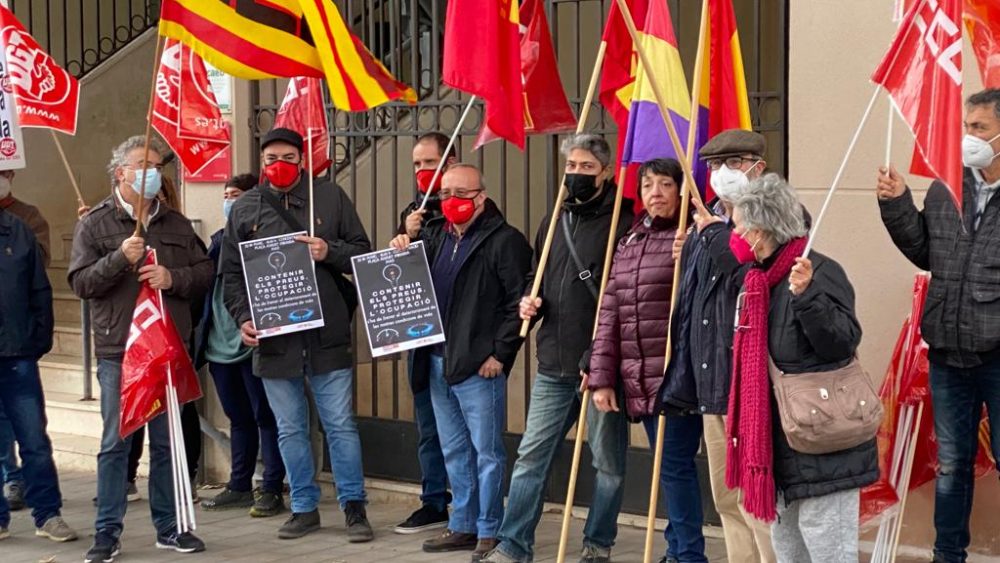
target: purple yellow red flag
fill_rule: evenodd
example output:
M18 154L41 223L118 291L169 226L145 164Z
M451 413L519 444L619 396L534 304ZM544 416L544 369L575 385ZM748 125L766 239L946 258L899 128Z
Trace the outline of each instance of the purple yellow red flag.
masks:
M618 8L617 2L612 2L602 39L606 46L606 53L603 64L599 93L600 101L617 125L619 132L627 131L637 71L639 65L638 56L622 15ZM650 0L625 0L636 26L642 26L646 20ZM619 135L619 157L624 140L624 135Z
M334 107L350 111L363 111L393 100L416 102L416 94L412 88L396 80L348 28L331 0L162 0L159 34L182 41L216 68L234 76L247 79L262 79L280 77L326 77Z
M514 144L523 150L525 143L525 132L520 38L519 33L519 9L517 0L454 0L448 3L445 24L442 83L481 98L485 101L485 118L482 125L495 135Z

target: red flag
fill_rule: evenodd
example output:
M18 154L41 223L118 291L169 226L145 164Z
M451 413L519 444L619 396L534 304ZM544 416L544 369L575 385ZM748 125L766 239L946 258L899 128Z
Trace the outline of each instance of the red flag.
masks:
M203 61L196 53L175 40L168 39L165 44L157 77L153 110L153 127L177 154L184 167L192 174L197 174L205 165L228 147L230 140L229 133L210 87Z
M319 78L297 77L289 81L285 96L277 112L274 126L288 128L300 133L307 142L306 147L308 147L308 138L312 136L313 154L313 176L319 176L330 166L329 137Z
M525 135L519 40L519 13L517 0L462 0L449 2L446 14L442 79L444 84L480 97L485 101L484 127L488 127L494 134L524 149Z
M965 0L965 7L964 20L978 64L983 84L988 88L995 88L1000 87L1000 0Z
M74 135L76 130L79 100L79 85L76 79L56 63L54 59L42 49L9 9L0 4L0 41L4 45L9 68L10 79L14 86L13 93L16 100L19 122L22 127L48 128Z
M162 302L162 295L145 281L140 287L122 363L120 412L121 418L120 435L124 438L165 411L168 374L177 392L179 405L200 398L202 394L196 374L183 342ZM156 264L155 250L148 250L144 265Z
M962 128L962 34L959 25L962 13L962 0L918 1L907 13L887 53L872 76L872 80L885 88L916 138L916 149L929 170L950 188L957 208L961 211L962 193L962 172L961 150ZM923 171L921 167L914 167L915 174Z
M529 23L519 25L520 35L521 77L523 88L523 103L525 134L561 133L573 130L576 125L576 120L563 89L556 58L543 3L533 0L524 0L519 7L519 18ZM499 138L485 123L476 142L476 148Z

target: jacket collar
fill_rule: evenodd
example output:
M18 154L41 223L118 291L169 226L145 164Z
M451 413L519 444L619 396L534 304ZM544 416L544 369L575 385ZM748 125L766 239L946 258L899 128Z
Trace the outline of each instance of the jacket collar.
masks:
M570 213L579 217L593 217L600 216L612 213L614 210L617 188L614 182L606 181L601 196L589 201L581 203L566 201L563 205L564 209ZM621 205L623 209L632 207L634 204L632 200L628 198L623 198Z
M644 210L636 217L634 229L637 232L655 232L662 231L677 227L678 223L676 219L671 219L659 217L653 217L649 215L648 211Z
M294 207L300 208L306 206L308 199L308 177L303 168L303 172L300 176L299 182L290 189L279 189L271 185L269 181L265 179L261 187L268 190L282 202Z

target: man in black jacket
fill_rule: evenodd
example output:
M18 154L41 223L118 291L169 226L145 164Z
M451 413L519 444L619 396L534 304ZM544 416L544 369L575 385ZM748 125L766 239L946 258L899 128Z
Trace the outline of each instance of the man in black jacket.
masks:
M538 299L522 298L519 311L523 320L543 321L536 334L538 370L532 389L530 406L512 477L507 507L499 534L500 545L484 561L500 563L523 562L533 559L534 533L540 519L545 487L553 460L569 429L577 422L580 408L580 360L591 343L599 288L610 229L614 228L616 240L625 233L633 221L632 200L623 200L617 225L610 225L615 204L614 168L609 146L603 138L588 133L568 137L562 144L568 193L551 247ZM595 473L594 492L585 527L581 563L607 562L617 531L616 522L623 498L628 424L623 412L602 413L596 409L589 409L587 426ZM545 217L539 227L535 244L536 260L540 254L550 219Z
M408 355L408 377L414 401L414 415L419 437L417 454L422 476L421 507L394 528L395 533L408 534L448 526L448 507L451 497L448 491L447 472L436 426L429 385L427 367L423 362L415 362L415 355L412 350ZM397 235L411 233L415 239L423 228L439 228L444 221L441 211L441 203L438 196L444 172L457 159L454 146L445 160L445 153L449 140L444 134L434 132L418 137L413 148L412 157L417 187L416 199L402 212ZM430 185L434 172L444 158L445 166L434 185ZM424 196L430 191L424 210L419 210Z
M935 427L939 448L935 503L935 562L964 562L970 539L969 524L973 494L973 468L978 442L974 439L985 403L991 423L992 454L1000 460L1000 368L1000 230L1000 198L994 197L1000 185L1000 89L988 89L967 98L963 147L964 168L961 214L956 208L954 199L947 186L939 180L933 183L925 196L923 212L918 210L904 179L893 167L880 169L876 191L882 219L895 245L918 268L931 271L932 275L921 324L922 335L929 345L930 383Z
M732 366L733 324L742 275L737 279L731 274L739 267L728 248L734 198L754 179L759 178L765 169L766 140L760 133L739 129L730 129L718 133L699 150L699 158L711 168L711 185L718 199L710 204L719 220L708 223L702 220L686 233L679 233L675 242L675 258L680 260L682 277L678 302L671 324L673 348L660 396L666 408L674 412L701 415L713 500L722 523L728 560L733 563L767 563L775 561L770 538L770 527L745 513L738 502L738 493L725 486L726 456L725 414L727 410ZM695 471L694 460L690 460L689 470ZM697 214L696 220L704 219L705 215Z
M327 181L315 181L313 206L314 216L310 217L308 179L302 167L302 136L286 128L273 129L262 139L262 163L266 180L234 203L224 233L220 264L225 305L241 330L244 344L253 347L253 374L262 378L267 398L278 424L279 446L291 487L291 516L278 531L278 538L295 539L319 529L320 488L315 483L305 383L307 376L327 439L339 502L345 513L349 542L366 542L374 538L367 518L360 440L353 413L353 364L351 340L352 303L357 297L343 276L352 272L351 257L368 252L371 245L353 205L341 188ZM258 339L250 311L239 248L240 242L308 230L312 222L315 236L299 235L296 240L308 245L313 260L324 322L320 328Z
M60 514L62 499L50 440L45 429L45 405L38 365L39 358L51 349L53 337L52 289L45 272L44 257L34 235L26 224L9 212L0 209L0 273L4 280L4 289L0 294L0 408L5 414L19 448L26 487L26 501L31 508L37 535L61 542L75 540L78 536L63 520ZM10 511L5 497L0 494L0 540L9 536Z
M480 172L471 165L457 164L450 167L440 192L446 224L441 228L429 228L419 234L426 243L434 287L444 325L446 343L418 350L416 356L428 364L432 402L453 496L452 512L447 531L423 544L427 552L474 550L474 562L494 548L503 510L503 486L506 458L502 435L506 413L506 380L521 345L518 304L530 266L531 248L524 236L507 223L495 204L486 195ZM392 247L402 250L411 242L405 233L392 240Z

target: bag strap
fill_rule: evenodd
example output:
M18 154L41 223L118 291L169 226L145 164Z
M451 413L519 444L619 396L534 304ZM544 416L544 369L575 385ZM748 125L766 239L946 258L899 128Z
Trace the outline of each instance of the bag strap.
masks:
M304 228L299 220L280 204L277 198L265 188L258 186L257 189L261 196L262 200L266 202L283 219L285 223L295 231L304 231L309 232L308 228Z
M566 244L570 254L571 258L579 272L577 276L580 280L584 282L593 299L598 300L598 289L594 281L592 272L584 266L574 244L568 224L570 213L564 212L560 221Z

